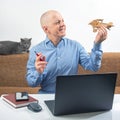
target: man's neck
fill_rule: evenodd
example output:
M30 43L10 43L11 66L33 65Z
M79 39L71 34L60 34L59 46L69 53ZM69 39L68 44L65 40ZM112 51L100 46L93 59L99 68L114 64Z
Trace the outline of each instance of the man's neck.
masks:
M61 38L47 37L50 38L48 39L52 41L51 42L55 45L53 46L57 46L61 39Z

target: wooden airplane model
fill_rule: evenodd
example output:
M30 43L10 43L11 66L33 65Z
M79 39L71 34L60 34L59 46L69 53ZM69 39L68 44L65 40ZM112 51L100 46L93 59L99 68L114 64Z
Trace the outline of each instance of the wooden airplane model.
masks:
M92 21L88 24L91 25L93 28L93 32L97 32L98 28L102 25L108 29L109 31L110 29L110 28L114 26L112 22L107 23L103 23L103 19L96 19Z

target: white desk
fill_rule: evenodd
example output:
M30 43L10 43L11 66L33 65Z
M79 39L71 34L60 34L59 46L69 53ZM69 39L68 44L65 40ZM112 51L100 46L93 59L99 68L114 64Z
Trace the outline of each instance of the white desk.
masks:
M105 112L86 113L82 114L65 115L63 116L53 116L47 107L44 102L44 100L54 99L54 95L42 94L43 95L37 94L32 94L34 95L30 95L38 99L41 106L42 106L43 110L41 112L35 113L27 109L27 107L19 108L16 109L12 107L12 106L8 104L0 98L0 120L120 120L120 94L116 94L114 98L114 102L112 110Z

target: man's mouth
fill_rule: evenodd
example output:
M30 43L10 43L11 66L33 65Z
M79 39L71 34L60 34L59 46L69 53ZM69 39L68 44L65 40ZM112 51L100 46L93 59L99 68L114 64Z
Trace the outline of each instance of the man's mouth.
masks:
M59 29L60 32L64 32L65 30L65 28L63 28Z

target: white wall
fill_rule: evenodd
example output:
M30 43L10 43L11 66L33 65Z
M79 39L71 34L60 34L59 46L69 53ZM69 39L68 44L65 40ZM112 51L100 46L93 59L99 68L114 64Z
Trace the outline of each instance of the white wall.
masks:
M27 37L32 37L32 43L31 47L43 40L45 37L45 35L41 28L39 20L42 13L49 9L55 9L59 11L63 16L65 20L65 22L67 26L67 33L66 37L77 40L78 41L85 47L87 51L90 51L93 44L93 41L96 34L92 32L92 28L88 23L92 20L97 18L101 18L104 19L104 22L108 22L112 21L114 23L114 27L109 31L108 32L108 38L103 44L103 50L106 51L111 51L120 52L120 37L120 15L119 13L120 9L119 4L119 0L0 0L0 41L4 40L8 40L19 41L21 37L22 38Z

